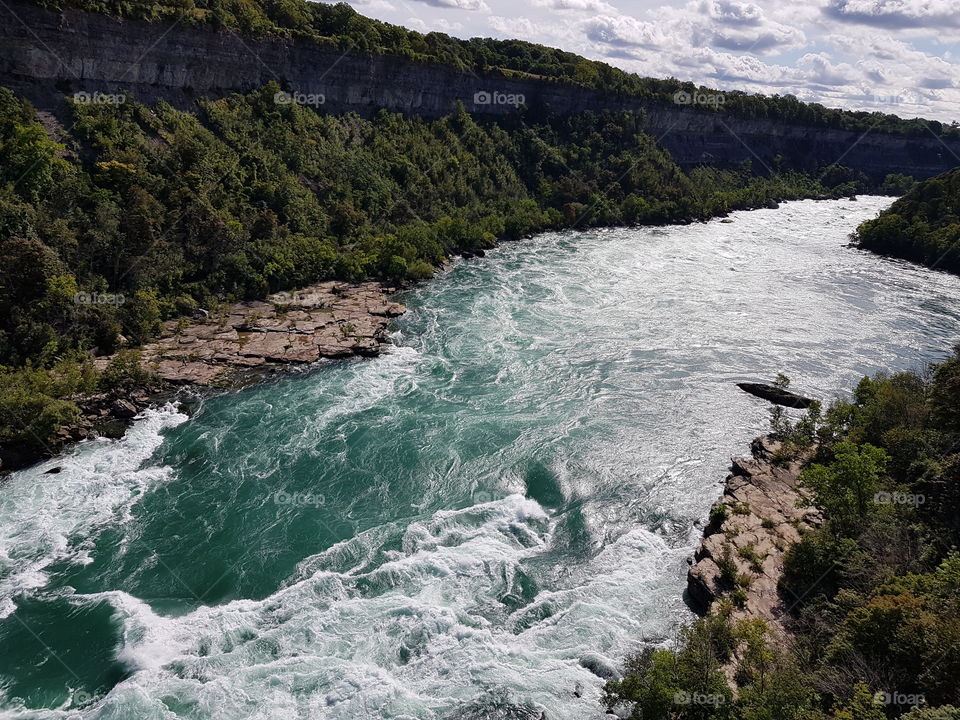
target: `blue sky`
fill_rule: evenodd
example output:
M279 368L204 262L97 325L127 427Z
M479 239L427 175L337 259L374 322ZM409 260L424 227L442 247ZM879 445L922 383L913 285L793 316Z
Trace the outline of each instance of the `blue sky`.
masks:
M524 39L566 49L643 75L676 77L716 87L767 93L791 93L804 100L853 109L880 110L908 117L923 116L947 122L960 121L960 0L764 0L758 3L736 0L348 0L360 13L425 32L436 30L465 38L477 36Z

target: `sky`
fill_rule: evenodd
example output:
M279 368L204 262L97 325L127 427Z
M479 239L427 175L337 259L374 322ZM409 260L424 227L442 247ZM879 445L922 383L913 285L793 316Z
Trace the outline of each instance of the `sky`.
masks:
M646 76L679 78L712 87L770 94L791 94L832 107L883 111L906 117L925 117L946 122L960 121L960 0L764 0L760 2L729 0L347 0L359 13L424 32L438 31L464 38L475 37L516 38L561 48Z

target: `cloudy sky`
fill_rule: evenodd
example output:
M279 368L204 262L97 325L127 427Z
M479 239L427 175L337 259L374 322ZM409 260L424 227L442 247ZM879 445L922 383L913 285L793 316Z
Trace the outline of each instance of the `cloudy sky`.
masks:
M756 3L740 0L348 0L362 14L425 32L435 30L465 38L477 36L523 39L566 49L646 76L672 76L714 87L768 93L791 93L804 100L853 109L881 110L907 117L922 116L948 122L960 119L960 0L766 0Z

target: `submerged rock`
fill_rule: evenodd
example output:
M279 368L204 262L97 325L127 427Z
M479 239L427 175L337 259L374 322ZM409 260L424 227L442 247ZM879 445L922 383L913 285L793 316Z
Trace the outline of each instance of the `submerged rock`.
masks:
M579 659L579 664L596 676L602 679L610 679L617 677L617 670L615 664L609 659L601 655L594 653L586 653Z
M804 409L809 407L815 400L772 385L760 383L744 383L736 383L741 390L779 405L794 408Z

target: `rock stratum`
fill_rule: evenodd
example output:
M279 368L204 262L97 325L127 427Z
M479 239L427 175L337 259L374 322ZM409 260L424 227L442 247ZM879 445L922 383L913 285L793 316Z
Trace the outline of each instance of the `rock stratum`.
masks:
M759 163L772 167L778 155L781 166L811 172L837 162L881 180L889 172L902 172L921 180L952 168L960 151L960 142L936 137L848 131L780 122L766 118L747 118L688 105L668 105L531 76L505 75L497 71L465 72L449 66L322 45L308 40L256 39L173 21L145 22L74 10L53 11L15 0L0 6L0 84L23 94L41 110L58 114L66 110L65 97L77 92L124 93L146 103L160 98L186 110L194 107L197 99L249 91L274 81L289 91L323 98L322 111L371 115L382 109L431 118L450 113L459 100L474 115L500 117L518 113L516 105L489 101L493 93L523 97L529 112L563 115L586 111L625 110L644 113L646 129L681 165Z
M167 383L207 386L232 382L238 371L259 370L285 365L311 363L323 359L341 359L357 355L370 356L379 354L390 319L405 312L404 306L389 300L385 294L394 290L373 282L350 284L330 281L314 285L298 291L277 293L262 301L245 301L187 320L168 320L159 338L141 347L141 361L144 369ZM110 357L101 357L95 363L103 369L109 363Z
M739 589L740 602L734 602L733 619L762 619L776 636L785 637L788 633L785 624L792 601L779 595L778 584L783 573L784 553L800 539L801 534L823 523L821 511L813 507L798 485L800 473L809 456L809 451L783 465L779 461L780 442L771 436L763 436L752 442L750 458L734 458L721 498L711 512L711 519L688 573L688 598L692 606L701 613L707 612L718 599L733 599Z

